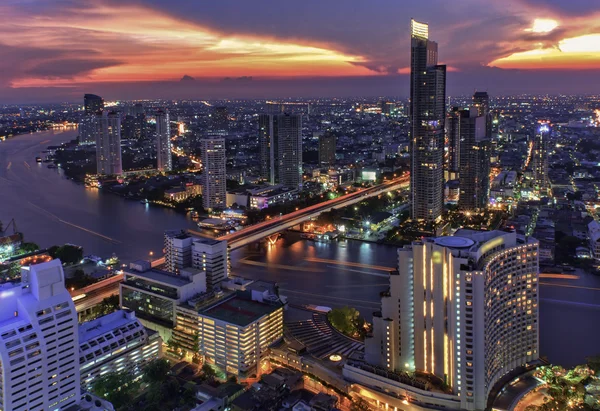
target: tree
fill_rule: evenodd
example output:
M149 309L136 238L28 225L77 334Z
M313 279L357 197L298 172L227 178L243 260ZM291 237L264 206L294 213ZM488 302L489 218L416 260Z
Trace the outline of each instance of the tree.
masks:
M76 269L71 278L65 278L65 286L69 289L78 289L83 288L94 283L95 283L95 279L87 274L81 269Z
M151 362L146 366L144 370L143 381L152 384L157 384L165 382L167 380L170 367L168 360L164 359L156 359Z
M92 391L101 398L105 398L114 405L115 409L118 409L130 405L135 393L139 387L139 382L133 382L134 377L128 372L124 371L120 372L108 373L97 378L92 385Z
M20 249L21 250L23 254L34 252L39 250L40 248L36 243L30 242L25 242L21 244Z
M215 370L208 364L206 363L202 366L201 370L204 375L205 378L209 380L213 380L215 378L216 374Z
M54 246L48 249L49 254L54 258L60 259L62 263L67 264L73 264L77 263L81 261L83 257L83 249L82 247L67 244L58 247Z
M350 336L356 337L363 336L364 332L364 319L360 317L360 313L354 308L345 306L347 307L335 308L328 313L328 318L331 324L339 331Z
M104 298L100 304L99 306L100 316L106 315L111 313L119 309L119 295L112 295L112 296Z

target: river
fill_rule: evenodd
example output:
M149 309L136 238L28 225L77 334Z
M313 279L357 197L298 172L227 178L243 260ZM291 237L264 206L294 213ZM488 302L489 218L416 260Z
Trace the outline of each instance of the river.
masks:
M76 136L76 130L52 130L16 137L0 143L0 219L5 226L14 217L19 231L24 233L26 241L36 242L43 247L70 242L83 246L85 253L108 257L114 252L125 262L148 257L150 250L157 256L162 253L162 235L165 229L193 228L196 224L186 216L165 208L145 205L75 183L63 177L60 171L35 162L35 158L49 145L57 145ZM343 241L327 244L304 241L292 235L273 246L253 245L232 252L232 272L243 277L276 281L292 303L337 306L349 305L358 308L368 321L379 306L379 293L387 288L386 270L396 266L396 249L390 246L352 241ZM540 290L540 352L552 362L568 366L583 362L586 356L600 354L600 278L578 272L579 279L570 280L542 279Z

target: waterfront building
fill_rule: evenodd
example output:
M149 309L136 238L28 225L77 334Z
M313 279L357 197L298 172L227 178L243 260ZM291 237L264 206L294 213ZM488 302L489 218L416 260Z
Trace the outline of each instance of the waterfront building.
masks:
M398 251L398 271L390 273L390 287L381 298L381 311L373 316L373 335L366 339L365 363L350 363L343 372L347 378L360 384L392 389L406 398L452 409L485 410L489 395L495 391L504 378L521 371L539 359L538 298L538 241L502 231L480 232L469 230L458 230L455 236L424 239ZM427 385L414 376L415 372L429 374L448 387L445 393L427 392ZM391 407L397 401L374 389L372 398L385 398Z
M104 108L104 102L103 98L97 95L91 94L84 94L84 111L86 115L93 115L98 114L102 112Z
M268 347L283 337L283 305L278 297L266 290L251 289L226 293L221 299L213 294L204 299L177 306L177 316L175 329L173 333L173 340L189 357L202 356L206 362L215 364L228 373L241 376L247 376L255 372L260 359L267 355Z
M323 167L332 167L335 165L336 157L336 137L333 133L327 132L319 136L319 165Z
M411 20L411 72L410 95L410 141L411 163L410 181L411 215L412 219L430 222L436 221L443 213L444 178L443 173L446 88L446 65L437 65L438 55L438 44L428 39L428 25Z
M104 107L104 102L101 97L93 94L84 94L84 113L78 125L79 133L79 144L94 144L97 140L97 135L102 134L102 114Z
M550 125L548 121L540 120L538 122L533 143L532 156L533 186L534 192L540 197L548 195L550 186L548 176L548 158L549 154L548 150L549 146L550 130Z
M4 410L22 411L27 410L64 410L79 403L81 398L80 383L78 334L72 331L77 328L77 316L74 304L69 293L64 285L65 278L60 259L22 268L22 283L15 285L6 282L0 289L0 297L2 301L0 328L0 377L0 408Z
M155 115L156 119L156 140L157 162L157 169L162 172L171 171L172 169L172 156L171 137L169 113L164 110L158 110Z
M225 138L206 138L201 140L202 163L204 170L202 177L202 193L203 207L209 211L216 208L221 209L226 207L226 159Z
M145 261L138 261L130 264L129 269L124 270L124 279L120 286L120 308L133 310L144 326L159 332L163 341L169 341L171 330L175 323L175 307L193 297L206 292L206 277L203 271L189 267L180 270L178 274L149 267L149 263Z
M192 266L192 259L191 246L194 238L185 231L183 230L167 230L164 234L165 267L167 271L176 273L183 268Z
M302 116L288 113L280 114L263 114L259 116L260 173L262 178L271 184L281 184L292 189L302 189Z
M123 310L120 310L79 325L79 362L81 381L81 388L90 390L96 378L107 373L122 372L128 372L135 378L141 377L143 369L148 363L160 357L162 342L157 332L145 328L136 317L134 312Z
M118 175L122 174L121 139L121 118L119 113L113 111L109 112L104 111L100 119L101 125L101 132L96 133L96 149L97 175Z
M449 156L451 169L458 171L459 186L460 192L458 204L461 210L469 212L485 209L488 203L489 183L490 141L486 136L486 118L480 115L475 107L469 108L454 108L449 117L448 137L449 143Z

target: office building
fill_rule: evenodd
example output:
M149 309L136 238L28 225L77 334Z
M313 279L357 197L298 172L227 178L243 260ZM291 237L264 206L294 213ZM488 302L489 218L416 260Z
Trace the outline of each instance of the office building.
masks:
M469 108L454 108L448 118L449 164L449 172L457 170L456 176L458 177L460 193L458 204L461 210L469 212L485 209L487 205L489 196L490 150L490 140L486 136L486 118L480 115L475 107Z
M97 133L96 138L96 149L97 175L118 175L122 174L121 141L121 118L119 113L110 111L112 112L104 112L101 117L101 133Z
M550 186L548 176L548 153L550 133L550 125L548 121L540 120L538 122L533 143L532 155L533 185L534 192L540 197L548 195Z
M1 308L0 343L0 408L4 410L18 411L33 410L64 410L79 403L81 398L80 385L78 333L72 331L77 328L77 316L74 304L69 293L64 285L64 274L60 260L53 260L22 269L22 283L15 285L6 282L0 289Z
M219 287L220 283L228 278L229 274L229 260L227 246L227 241L223 241L207 238L194 238L192 245L192 267L201 271L205 274L206 282L206 286L209 291Z
M86 115L93 115L102 113L104 106L104 100L99 96L92 94L84 94L84 110Z
M333 133L327 132L319 136L319 165L322 167L332 167L335 165L336 157L335 158L336 150L336 137Z
M486 137L490 139L492 138L492 115L490 107L490 101L489 96L487 92L475 92L472 99L473 105L477 110L479 116L485 117L486 125Z
M151 268L147 261L138 261L130 264L129 269L124 270L124 278L120 286L120 306L124 309L133 310L144 326L159 332L164 342L169 340L171 330L175 323L175 307L196 295L206 292L206 278L204 272L190 267L182 269L178 274Z
M374 316L372 337L366 340L365 353L366 365L356 364L349 366L344 375L352 381L382 388L371 392L373 398L383 399L391 408L396 400L383 393L395 385L394 391L410 397L413 403L425 403L450 409L481 410L486 408L488 398L502 378L520 372L519 368L536 361L539 357L538 312L538 244L536 240L501 231L481 232L460 229L454 236L424 239L398 251L398 271L390 273L390 287L381 298L381 311ZM403 372L416 372L435 375L449 387L449 392L440 395L430 390L423 396L426 386L417 378L405 378ZM395 381L372 375L374 369L382 370L381 375L399 375ZM373 384L373 380L379 378L381 383Z
M226 207L226 159L225 138L206 138L201 140L202 164L204 168L203 176L202 193L203 207L208 210L216 209L222 209Z
M214 132L224 132L226 133L229 129L229 123L228 108L225 106L216 106L213 110L211 117L211 130Z
M302 115L284 114L263 114L259 116L260 173L262 178L272 184L281 184L289 188L296 189L302 189Z
M136 317L134 312L123 310L119 310L112 313L79 325L79 362L81 382L81 387L86 390L90 390L96 378L107 373L128 372L135 378L141 377L143 369L148 363L160 357L162 342L157 332L145 328Z
M102 134L102 114L104 107L104 102L101 97L93 94L84 94L84 113L79 123L78 129L79 131L79 144L94 144L97 140L97 135Z
M447 148L445 162L445 179L449 181L458 179L460 164L460 146L461 124L461 118L464 110L454 107L448 114L446 124L446 130Z
M269 346L283 337L283 305L277 296L265 290L248 290L232 292L219 299L211 298L203 301L191 302L177 307L177 320L172 339L191 357L199 355L208 363L215 364L228 373L241 376L247 376L256 372L256 367L260 360L266 353Z
M411 219L434 222L441 216L443 211L444 177L443 173L444 145L446 85L446 65L437 65L438 49L437 43L428 39L428 25L411 20L411 73L410 96L410 120L411 124L410 133L411 170L410 177Z
M164 234L165 269L170 272L177 273L183 268L192 266L192 255L191 248L194 238L185 231L183 230L167 230Z
M162 172L171 171L172 169L171 136L169 114L167 111L160 110L155 113L156 121L156 139L157 161L157 169Z

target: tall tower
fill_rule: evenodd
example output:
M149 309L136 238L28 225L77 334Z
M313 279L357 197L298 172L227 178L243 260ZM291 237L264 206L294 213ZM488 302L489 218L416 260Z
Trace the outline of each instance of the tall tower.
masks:
M97 174L102 175L118 175L122 174L121 139L121 118L120 113L112 111L107 113L105 110L99 120L100 129L96 135L96 148Z
M319 166L325 166L330 167L335 165L336 143L336 137L332 132L327 132L319 136L319 150L318 154L319 158Z
M489 163L490 141L486 134L486 118L480 114L476 107L470 109L454 108L449 118L449 141L458 144L458 155L453 156L458 168L460 195L458 204L460 209L468 212L483 209L487 206L489 187Z
M489 96L487 92L475 92L472 99L473 105L477 110L479 116L484 116L486 120L486 136L491 139L492 135L492 121L490 107L490 101Z
M228 107L224 106L220 106L214 108L212 115L211 122L211 128L213 133L222 134L226 134L229 129Z
M84 107L86 115L98 114L102 112L104 108L104 100L100 96L92 94L84 94Z
M104 107L104 100L99 96L92 94L84 94L84 114L79 123L79 144L92 144L96 142L98 133L101 132L101 118Z
M533 183L534 190L540 197L547 195L549 190L548 171L548 152L550 132L550 125L549 121L543 120L539 120L537 126L534 139L532 155Z
M172 170L171 136L169 115L167 111L160 110L156 112L156 138L157 160L157 169L163 172Z
M210 210L216 208L225 208L226 204L226 161L225 138L206 138L201 141L202 163L204 168L202 193L203 201L203 207Z
M437 43L428 39L428 25L411 20L411 72L410 105L411 133L410 140L411 162L411 218L416 220L435 221L441 216L443 209L443 190L444 180L443 173L445 114L446 65L437 65L437 58L438 50Z
M264 114L259 116L259 132L261 176L272 184L281 184L291 189L302 189L302 115L285 114Z
M484 410L493 387L508 373L539 358L538 312L538 242L530 238L518 238L516 234L498 231L478 232L471 230L459 230L454 237L428 238L398 250L398 271L391 272L388 292L382 294L381 309L373 318L373 335L365 340L365 360L372 364L393 371L423 372L437 376L448 386L459 401L463 410Z

